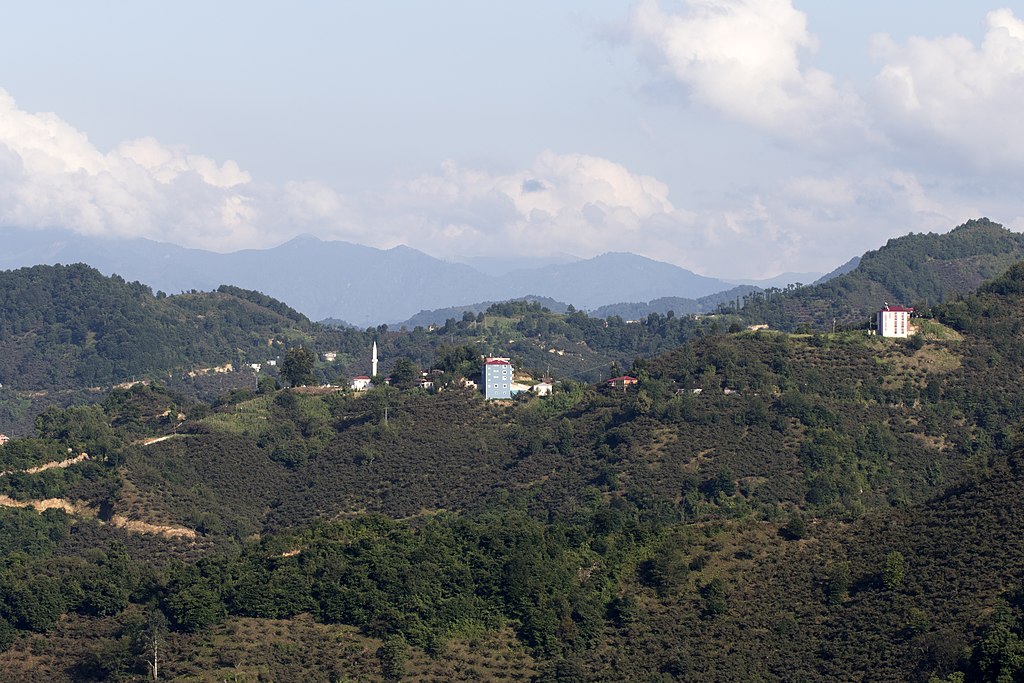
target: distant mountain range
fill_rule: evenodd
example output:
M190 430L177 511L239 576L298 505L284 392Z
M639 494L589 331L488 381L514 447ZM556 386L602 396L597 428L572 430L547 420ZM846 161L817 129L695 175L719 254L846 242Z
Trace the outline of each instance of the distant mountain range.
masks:
M223 254L141 239L116 239L85 236L62 230L4 230L0 270L45 264L85 262L106 274L117 274L129 281L140 281L158 291L173 293L214 289L223 283L257 290L284 301L314 320L332 318L361 327L407 320L419 313L447 307L471 306L473 302L498 301L529 296L548 297L588 311L619 302L646 302L665 297L696 299L732 289L737 283L701 276L680 267L628 253L609 253L589 259L536 265L542 260L526 260L532 267L509 270L510 261L473 260L476 266L447 262L405 246L384 250L338 241L323 241L311 236L300 236L272 249L251 249ZM815 274L793 274L810 282ZM776 286L775 279L761 282L761 286Z

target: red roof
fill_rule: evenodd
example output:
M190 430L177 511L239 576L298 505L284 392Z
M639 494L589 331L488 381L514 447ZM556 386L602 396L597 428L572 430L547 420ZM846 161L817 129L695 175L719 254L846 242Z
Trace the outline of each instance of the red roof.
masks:
M372 379L369 376L361 375L353 378L353 381L358 380L368 380Z
M512 365L509 361L493 359L486 361L486 365Z
M629 376L621 376L608 380L609 383L619 382L628 383L634 383L638 382L637 378Z

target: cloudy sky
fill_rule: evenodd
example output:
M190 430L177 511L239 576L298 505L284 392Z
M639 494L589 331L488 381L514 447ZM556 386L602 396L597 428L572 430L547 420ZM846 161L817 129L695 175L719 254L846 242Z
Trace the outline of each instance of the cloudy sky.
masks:
M986 4L935 0L845 3L798 0L551 0L342 3L200 2L41 2L7 8L0 29L0 229L7 227L65 227L93 235L140 236L219 251L274 246L301 232L388 248L403 243L444 258L478 255L591 256L608 251L632 251L718 277L764 277L783 271L823 271L907 231L943 231L982 215L1024 230L1024 2Z

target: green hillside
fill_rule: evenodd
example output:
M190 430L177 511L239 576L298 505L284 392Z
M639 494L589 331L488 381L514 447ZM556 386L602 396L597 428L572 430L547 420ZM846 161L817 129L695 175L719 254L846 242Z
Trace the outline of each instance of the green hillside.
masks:
M196 292L167 296L115 277L107 278L86 265L42 266L0 273L0 432L30 435L35 416L47 407L98 401L110 386L130 381L159 380L178 393L211 402L231 389L255 389L260 377L278 377L268 360L282 361L291 347L302 346L321 354L313 373L315 382L345 385L355 375L369 373L369 349L376 340L380 351L382 372L390 373L398 359L405 359L422 369L457 370L443 360L454 355L510 355L516 366L534 374L593 381L607 376L613 363L626 367L639 355L649 355L734 322L735 318L698 321L689 318L654 314L637 323L592 318L581 312L553 313L537 302L510 302L495 304L477 314L466 312L433 329L390 330L385 326L361 330L313 324L284 304L259 293L223 285L215 292ZM249 369L250 362L262 365L259 375ZM328 351L335 354L330 362L322 360ZM230 365L233 372L212 372Z
M225 287L220 292L183 294L169 297L138 283L127 283L117 277L106 278L90 267L79 264L67 266L41 266L0 273L0 383L16 390L49 390L100 386L207 365L219 364L253 355L262 359L267 344L279 339L286 344L310 340L311 326L308 320L278 302L253 292Z
M768 323L774 328L793 330L803 325L819 330L831 330L834 320L841 326L866 327L869 317L885 303L908 305L934 305L973 291L984 281L997 276L1024 257L1024 235L1011 231L985 218L970 221L944 234L913 234L889 240L885 246L863 255L857 268L821 284L784 290L769 290L743 297L743 316L752 322Z
M500 304L434 331L331 331L308 326L310 345L359 344L377 334L397 354L404 344L457 374L465 345L506 343L546 358L553 338L575 344L606 364L612 353L651 351L628 368L640 381L627 391L568 379L554 395L487 404L477 392L450 388L439 393L385 386L361 394L320 387L243 389L206 404L157 382L106 392L94 404L42 413L35 434L0 448L0 680L144 680L155 643L163 677L182 680L427 680L998 681L1024 677L1020 515L1024 360L1017 337L1024 326L1024 265L1016 265L972 294L936 306L919 337L893 341L854 331L817 335L722 330L723 320L651 316L641 324L597 321L574 311L561 316L529 303ZM273 311L250 293L217 293ZM282 329L306 325L279 310Z

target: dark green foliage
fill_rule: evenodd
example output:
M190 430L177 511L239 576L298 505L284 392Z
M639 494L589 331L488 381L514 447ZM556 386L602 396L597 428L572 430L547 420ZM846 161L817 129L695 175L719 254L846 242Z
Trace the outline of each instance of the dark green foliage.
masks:
M381 672L385 681L401 681L406 675L405 667L407 658L406 649L406 641L400 636L390 636L378 652L381 666Z
M850 566L844 562L840 562L828 568L824 586L824 591L828 605L838 605L846 598L851 585Z
M65 587L54 577L43 575L19 578L13 572L9 571L0 577L0 592L3 598L5 616L10 622L23 629L42 632L52 629L61 615L67 610L68 602L63 591Z
M67 538L70 526L70 519L64 514L53 509L40 514L32 510L20 508L0 508L0 557L9 557L16 552L38 557L47 555Z
M293 387L310 385L314 383L313 368L316 360L315 353L303 347L289 349L286 355L280 371L283 379Z
M715 578L700 588L700 593L704 603L703 615L707 617L715 617L724 614L728 608L727 594L724 582L719 578Z
M186 294L158 299L144 284L126 282L117 276L106 278L92 268L80 264L68 266L39 266L0 273L0 383L16 389L50 389L99 386L182 368L223 363L237 356L237 349L256 351L271 337L291 326L309 332L309 322L286 307L267 308L270 299L232 288L213 294Z
M205 576L194 570L184 570L179 576L174 577L162 601L162 609L175 627L188 631L193 631L204 628L219 622L224 618L226 612L215 577Z
M996 609L991 622L984 630L979 641L973 650L967 673L966 680L1000 683L1004 681L1017 681L1024 677L1024 642L1021 638L1021 624L1018 611L1012 610L1008 605L1002 604Z
M886 555L884 565L881 572L881 577L882 585L888 590L893 591L898 590L902 587L906 574L908 568L906 559L902 553L898 551L893 551Z
M789 540L800 540L806 536L808 532L808 528L807 523L803 515L799 513L792 513L786 524L782 527L781 531Z
M42 437L56 440L67 445L73 453L86 453L96 458L105 458L119 449L121 442L110 425L110 417L96 405L81 405L62 411L50 408L36 419L36 429Z
M1024 256L1024 237L984 218L967 222L946 234L912 234L889 240L884 247L864 254L857 268L819 285L773 289L743 297L742 315L752 322L767 323L778 329L795 330L802 325L818 330L831 330L834 319L844 326L864 329L870 318L885 302L920 306L923 302L933 305L972 291L988 279L995 277Z
M395 363L391 373L393 385L401 389L405 389L412 388L419 377L419 369L412 361L407 358L399 358Z

